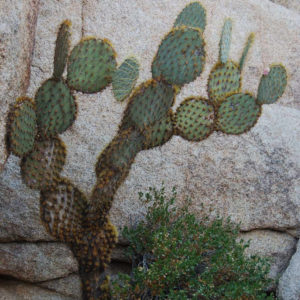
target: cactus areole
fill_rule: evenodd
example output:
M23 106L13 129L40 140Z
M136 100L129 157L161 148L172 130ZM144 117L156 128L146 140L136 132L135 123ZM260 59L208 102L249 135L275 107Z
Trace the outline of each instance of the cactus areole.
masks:
M205 62L206 52L203 33L206 25L206 12L199 2L193 2L182 10L169 33L164 37L152 62L152 78L134 88L139 72L139 62L133 57L128 57L118 68L116 60L116 52L108 40L91 37L83 38L70 52L70 23L67 19L59 26L55 49L53 75L40 86L33 100L26 97L19 98L9 111L7 126L7 150L21 158L21 170L24 183L29 187L40 191L40 217L47 231L57 239L69 245L78 261L82 285L83 299L109 299L109 279L105 273L105 268L110 262L111 252L117 242L117 230L110 222L108 215L116 192L128 174L138 152L163 145L171 139L173 135L178 135L187 140L197 142L207 138L215 131L220 131L226 134L243 134L254 126L261 114L263 104L272 104L281 97L287 84L287 76L285 68L279 64L270 66L268 73L262 75L257 95L243 92L241 85L242 68L254 39L253 33L248 37L239 63L229 59L232 24L230 19L226 19L221 34L219 59L210 73L207 86L208 99L201 96L191 96L183 101L176 110L172 110L176 96L182 86L195 80L203 71ZM69 128L76 119L77 107L75 92L90 93L100 92L112 83L115 99L119 101L127 100L127 106L125 110L116 135L98 157L95 167L97 180L89 200L71 181L61 175L66 159L66 147L58 136ZM67 77L62 76L67 67Z

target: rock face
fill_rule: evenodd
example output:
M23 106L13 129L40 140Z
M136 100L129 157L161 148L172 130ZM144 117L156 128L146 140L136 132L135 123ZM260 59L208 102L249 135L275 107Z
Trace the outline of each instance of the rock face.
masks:
M286 234L268 230L255 230L247 233L240 234L244 241L250 241L250 246L246 250L246 255L253 255L255 254L270 258L271 262L270 277L274 279L285 270L288 265L290 257L295 253L296 239Z
M24 281L35 282L39 282L64 277L77 271L77 262L69 248L66 245L58 243L5 243L0 245L0 255L1 259L0 274L16 278Z
M300 299L300 246L300 242L298 242L297 250L290 261L290 263L287 269L286 270L283 274L279 282L278 291L278 295L279 299L290 300Z
M139 153L126 180L117 192L111 214L112 222L120 227L138 219L145 209L138 202L137 192L144 191L150 186L160 187L162 180L168 188L176 185L179 197L184 198L189 195L193 200L193 210L199 218L213 211L212 215L231 216L232 220L241 223L241 228L253 242L249 251L275 257L272 276L280 274L286 267L296 242L290 233L299 238L300 227L299 168L300 89L299 84L300 47L299 43L300 25L300 15L267 0L200 0L207 10L207 26L204 33L207 53L206 64L203 74L192 83L185 85L177 97L175 108L187 97L194 95L207 97L206 86L209 73L217 60L219 39L224 19L230 16L234 22L230 58L238 60L249 32L255 32L256 37L244 70L243 79L243 90L256 94L261 74L272 63L282 62L286 67L289 75L288 85L283 96L277 104L263 107L263 113L258 123L249 133L239 136L230 136L215 132L205 141L198 143L190 143L177 136L162 147ZM17 96L26 94L32 98L42 82L51 76L55 36L59 24L68 17L72 22L72 47L76 44L82 36L94 35L109 39L118 53L117 59L119 64L130 55L136 56L141 64L138 85L151 77L151 62L163 37L171 28L176 17L189 0L160 0L148 1L130 0L124 1L70 0L10 1L0 0L1 13L0 80L1 99L0 130L0 169L6 159L4 146L5 120L9 104L13 102ZM0 177L0 248L9 260L0 261L1 275L36 283L35 285L6 280L0 284L0 294L9 299L20 299L22 291L30 298L40 292L40 299L65 299L79 295L66 290L68 286L78 286L78 278L74 273L77 269L70 251L65 247L54 242L42 225L39 218L39 193L29 189L22 183L18 158L10 155ZM94 165L99 154L114 135L127 103L117 103L109 87L99 94L85 95L77 93L78 113L77 122L61 136L68 148L67 163L62 173L89 195L95 182ZM59 251L65 251L61 258L56 255ZM278 230L283 233L275 233L271 230ZM22 258L27 262L22 265Z
M300 2L297 0L269 0L277 4L284 6L289 9L293 10L299 13L300 13Z
M10 299L19 300L41 300L39 299L48 300L71 300L76 298L65 296L61 294L38 287L32 284L25 283L14 281L0 280L0 300L6 300Z
M16 0L10 1L0 0L0 42L0 92L1 96L0 119L0 172L2 169L7 157L4 140L5 136L5 121L9 105L21 94L26 93L29 85L33 49L35 38L35 28L38 12L39 0Z

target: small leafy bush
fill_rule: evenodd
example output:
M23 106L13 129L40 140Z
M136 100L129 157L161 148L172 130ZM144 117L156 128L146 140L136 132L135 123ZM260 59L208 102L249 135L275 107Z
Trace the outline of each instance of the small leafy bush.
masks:
M145 219L131 228L125 227L122 234L129 242L128 254L132 260L133 267L131 275L121 273L112 283L112 299L229 299L249 299L253 300L266 299L274 299L273 295L267 296L263 290L272 282L267 277L269 270L269 262L265 259L256 256L246 257L244 253L249 244L237 240L239 227L233 224L229 219L225 220L218 218L214 221L209 223L207 219L200 221L196 220L194 215L188 211L189 200L180 209L174 205L176 198L176 190L172 189L172 197L166 198L164 186L161 190L151 189L146 194L140 193L140 200L144 202L148 208Z

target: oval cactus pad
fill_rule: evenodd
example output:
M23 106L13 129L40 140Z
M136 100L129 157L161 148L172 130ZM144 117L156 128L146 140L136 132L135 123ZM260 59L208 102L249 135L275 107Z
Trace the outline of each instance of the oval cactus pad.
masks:
M41 190L51 185L52 185L54 179L58 178L60 173L62 170L65 163L66 155L66 148L64 144L59 138L54 138L49 140L36 142L34 150L24 157L21 162L21 171L23 180L27 186L33 189L39 189Z
M71 88L86 93L95 93L100 91L112 82L112 76L116 68L116 61L115 57L116 55L111 45L108 40L104 40L93 38L86 38L79 42L71 52L68 64L68 72L67 76L68 84Z
M76 117L77 107L73 96L70 90L67 86L63 81L58 81L50 79L43 83L43 84L38 90L35 98L37 110L37 116L38 128L41 135L46 138L55 136L58 134L62 133L71 126Z
M136 58L132 57L128 58L127 58L115 72L112 79L113 92L115 97L118 101L122 101L128 96L129 96L136 83L139 73L139 64Z
M216 104L223 100L227 96L230 94L239 92L241 85L241 74L238 66L232 61L228 61L226 64L218 63L212 70L209 77L208 82L208 93L210 101Z
M197 2L193 2L185 7L182 11L178 16L174 24L174 27L186 26L189 27L195 27L200 29L204 31L206 24L206 14L205 10L201 5L201 4Z
M246 132L252 128L255 124L259 117L261 112L261 106L256 103L254 97L249 94L237 93L226 98L221 104L218 110L217 115L217 128L223 132L229 134L241 134Z
M8 149L16 155L21 157L33 149L35 138L37 132L35 107L34 103L31 98L23 97L17 99L17 101L9 114L8 125Z
M40 213L41 219L49 233L60 241L64 242L73 243L82 238L83 232L83 225L87 210L88 204L86 196L75 186L66 179L60 179L52 186L45 190L41 191L40 204Z
M257 100L259 104L270 104L275 102L281 97L284 92L285 88L287 84L287 75L286 71L284 67L280 65L272 65L269 72L267 75L263 75L260 81Z
M213 132L214 128L214 107L207 100L200 98L191 97L183 101L178 108L175 115L175 123L176 133L182 137L189 141L200 141L206 138Z
M196 28L180 27L172 30L163 40L160 45L152 64L152 72L153 78L159 78L166 81L171 84L181 86L195 80L201 73L203 69L205 61L205 51L204 47L205 45L201 30Z

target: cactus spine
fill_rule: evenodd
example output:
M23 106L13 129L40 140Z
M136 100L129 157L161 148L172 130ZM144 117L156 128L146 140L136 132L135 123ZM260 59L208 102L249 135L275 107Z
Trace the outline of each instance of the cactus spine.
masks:
M68 243L79 263L79 270L82 281L84 299L109 299L109 280L104 271L110 260L111 252L117 241L117 231L107 217L117 190L129 173L136 156L140 151L163 145L174 135L178 135L187 140L197 142L207 138L215 130L228 134L241 134L253 127L260 116L262 104L274 103L283 94L287 81L285 68L280 65L272 65L269 74L263 75L260 82L257 99L253 94L241 92L241 74L247 54L253 42L253 34L249 37L241 57L239 64L229 60L229 54L232 26L231 21L226 19L221 35L219 60L212 70L207 85L209 99L196 96L189 97L180 104L174 114L172 108L176 95L184 84L191 82L202 73L205 61L205 44L203 34L206 23L206 14L204 8L197 2L193 2L180 13L171 30L162 41L152 63L152 79L140 84L130 95L138 76L138 64L135 58L128 59L117 69L116 53L109 41L92 38L84 38L75 46L68 57L70 30L70 23L66 20L60 27L56 42L53 77L45 81L38 90L34 101L27 98L20 98L11 111L8 126L8 146L14 154L22 157L21 166L23 180L31 188L40 189L40 215L43 223L50 234L60 241ZM73 184L60 174L65 163L66 151L64 144L59 140L59 135L71 126L76 117L77 107L74 90L86 93L96 93L107 87L112 81L116 99L121 101L129 97L123 117L116 135L99 156L95 168L97 182L89 199ZM67 63L67 81L62 77Z

